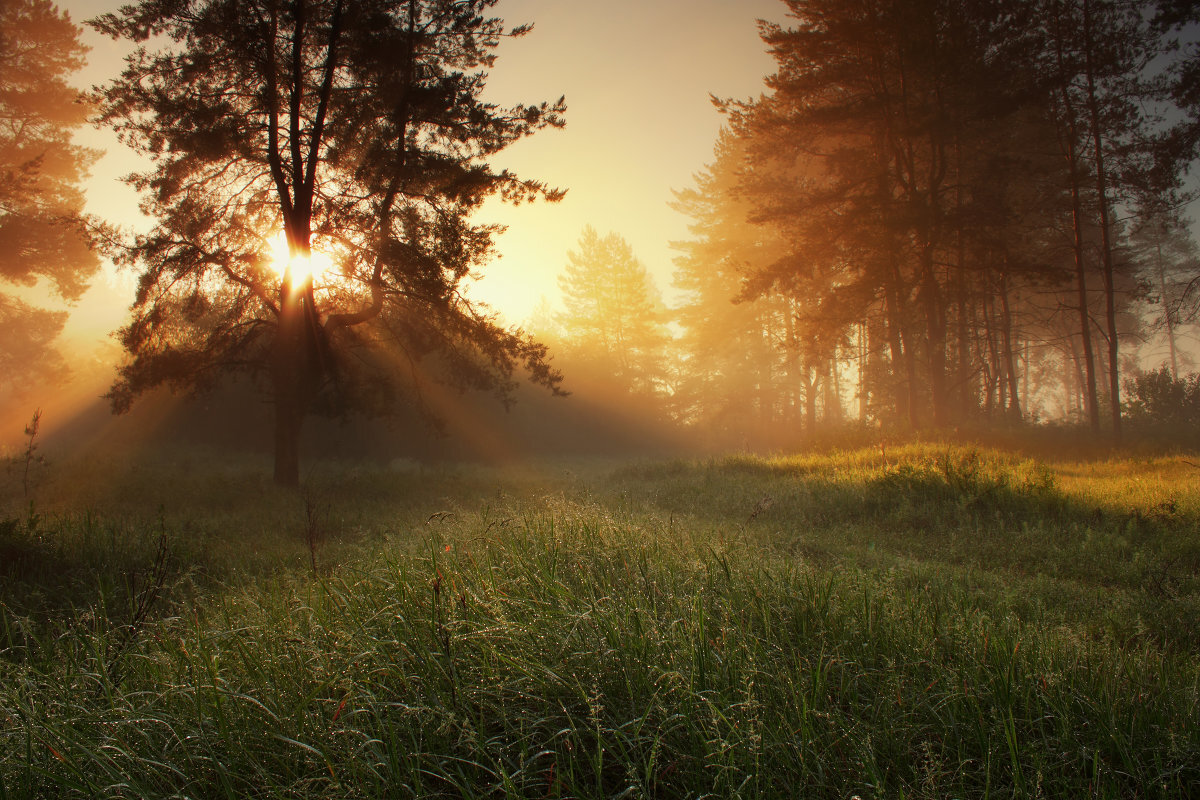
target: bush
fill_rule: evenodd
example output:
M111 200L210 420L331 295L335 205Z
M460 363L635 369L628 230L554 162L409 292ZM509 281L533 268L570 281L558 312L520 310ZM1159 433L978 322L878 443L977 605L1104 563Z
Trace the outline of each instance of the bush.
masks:
M1200 427L1200 375L1195 373L1176 378L1165 365L1156 370L1141 372L1124 382L1126 401L1123 405L1126 417L1133 422Z

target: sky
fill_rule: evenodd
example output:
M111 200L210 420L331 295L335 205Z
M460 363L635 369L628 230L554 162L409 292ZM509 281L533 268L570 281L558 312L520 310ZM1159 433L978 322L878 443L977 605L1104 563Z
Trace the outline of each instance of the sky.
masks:
M468 294L493 306L510 323L521 324L543 296L556 303L559 294L556 280L585 225L624 236L669 299L673 266L670 242L687 238L687 219L669 208L673 190L686 188L710 160L722 119L709 97L752 97L760 93L773 65L758 36L756 19L783 21L784 5L777 0L501 0L493 11L512 25L533 22L534 30L524 38L503 41L488 81L487 99L502 104L549 102L566 95L566 129L542 131L510 147L494 159L494 165L569 191L561 203L511 206L489 201L477 219L509 226L497 240L499 258L485 269ZM105 151L87 185L88 211L131 229L148 224L138 211L138 195L119 179L139 167L138 159L107 131L87 129L78 135L79 142ZM74 310L65 337L75 344L102 339L121 324L133 295L134 277L108 269ZM128 47L85 28L83 40L91 48L88 67L76 77L81 86L101 84L118 73ZM118 7L128 0L58 0L77 24Z

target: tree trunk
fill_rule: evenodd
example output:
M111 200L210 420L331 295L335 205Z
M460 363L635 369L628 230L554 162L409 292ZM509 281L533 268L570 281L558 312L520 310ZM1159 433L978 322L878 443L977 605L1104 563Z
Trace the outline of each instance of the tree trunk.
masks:
M1025 412L1028 418L1032 419L1030 405L1030 374L1031 370L1030 361L1030 346L1029 339L1025 338L1023 342L1022 371L1022 397L1026 403Z
M827 374L823 393L824 419L827 425L840 425L842 421L841 377L837 359L837 348L835 347L833 356L828 360Z
M1098 100L1096 94L1094 70L1091 7L1090 0L1083 1L1085 44L1085 62L1088 96L1088 109L1092 131L1093 159L1099 208L1106 310L1106 324L1108 335L1108 366L1110 405L1114 440L1120 442L1122 436L1121 421L1119 363L1119 340L1116 322L1115 299L1115 272L1113 260L1108 202L1108 176L1106 168Z
M972 379L968 309L969 305L966 260L966 245L964 229L964 177L961 138L961 125L956 125L954 146L956 177L955 197L956 211L956 256L955 277L957 328L957 369L956 380L959 398L959 413L964 420L972 418L977 411L978 401Z
M1016 422L1021 422L1022 416L1018 393L1018 385L1012 343L1012 330L1011 313L1007 285L1007 276L1002 272L1000 279L1000 291L1002 307L1001 330L1003 347L1004 367L1008 379L1009 389L1009 404L1007 408L1008 415Z
M805 385L805 404L806 432L810 437L815 435L816 431L817 409L817 397L819 382L819 376L818 371L807 365L804 367Z
M299 487L299 437L302 420L302 416L294 397L289 397L285 394L275 398L275 438L274 461L274 481L281 486L292 487Z
M275 408L274 479L277 484L294 488L299 485L299 436L304 413L301 394L301 372L303 368L303 333L304 321L301 295L292 288L290 276L283 281L280 294L280 318L272 365L273 399Z
M289 269L281 283L278 327L272 363L273 400L275 407L275 459L274 480L280 485L294 487L299 485L299 441L301 428L320 383L330 372L310 276L305 276L297 286Z
M993 297L988 297L984 303L983 311L984 323L984 333L986 338L985 375L985 388L986 392L985 413L990 423L997 408L1003 408L1002 391L1002 369L996 332L994 326L994 301Z
M892 375L896 385L895 402L898 415L902 418L907 417L910 430L916 430L919 426L918 406L916 398L916 374L915 361L911 352L911 343L904 326L905 305L900 293L902 284L894 260L894 255L890 255L885 292L889 343L892 359Z
M1086 378L1079 351L1072 335L1068 339L1071 350L1071 361L1074 368L1075 385L1074 398L1076 408L1083 410L1084 414L1088 414L1088 406L1089 398Z
M865 320L857 324L858 332L857 342L858 358L858 420L860 424L865 424L869 402L869 397L866 382L867 367L869 355L868 322Z
M1176 341L1174 327L1173 315L1165 281L1165 271L1162 250L1162 244L1160 240L1156 245L1157 268L1160 288L1161 301L1163 305L1169 350L1172 379L1178 379L1178 362Z
M933 427L945 427L950 423L946 379L946 348L947 342L945 312L941 289L935 273L933 245L927 243L923 246L921 255L922 277L921 299L926 322L928 345L928 365Z
M1075 263L1080 332L1083 351L1084 366L1086 370L1085 403L1089 424L1094 432L1100 432L1099 404L1095 372L1095 360L1092 346L1084 248L1083 215L1077 146L1078 142L1078 127L1075 108L1070 96L1070 81L1065 72L1063 46L1063 21L1059 5L1055 4L1056 54L1058 69L1059 91L1063 106L1065 130L1060 130L1060 136L1068 168L1072 206L1073 250Z

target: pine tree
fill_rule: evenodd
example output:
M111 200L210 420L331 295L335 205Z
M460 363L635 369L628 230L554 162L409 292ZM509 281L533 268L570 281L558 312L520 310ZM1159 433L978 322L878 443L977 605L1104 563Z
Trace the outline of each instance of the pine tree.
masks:
M1178 346L1183 327L1195 324L1200 314L1200 287L1196 286L1200 270L1200 249L1189 233L1187 223L1176 214L1160 213L1138 221L1131 233L1131 245L1137 258L1142 279L1150 288L1148 299L1154 310L1151 329L1165 338L1171 378L1178 378L1183 367L1187 366L1186 353Z
M666 326L667 312L659 291L628 243L618 234L612 233L602 236L589 225L582 232L577 249L567 252L568 262L558 280L565 309L559 319L563 335L564 353L577 363L583 361L622 390L636 395L651 396L663 391L667 379L666 348L670 339Z
M275 409L275 479L294 486L299 480L298 436L307 413L392 412L427 378L510 396L515 371L525 369L533 380L554 389L560 378L545 361L545 348L520 331L503 328L489 310L464 299L459 285L490 259L494 227L472 223L471 215L489 195L516 202L558 198L563 193L488 166L487 158L538 129L562 125L563 101L502 108L480 98L500 38L526 33L487 15L497 0L202 0L180 4L143 0L94 22L102 32L144 43L128 60L125 72L102 92L103 118L155 165L133 179L157 224L122 253L141 273L132 322L120 335L132 358L110 395L117 410L126 409L136 395L156 386L205 387L233 370L263 377ZM271 267L269 240L284 234L289 255L281 278ZM306 265L323 254L333 262L326 277L315 280ZM151 51L146 41L169 43Z
M0 6L0 281L13 286L33 286L44 280L52 292L67 302L78 299L100 264L84 230L82 181L97 154L72 144L72 132L87 120L88 108L66 79L83 66L86 50L79 40L80 29L48 0L6 0ZM19 390L32 382L61 374L66 364L52 346L65 321L66 313L36 308L14 296L0 294L0 391Z
M773 294L752 298L746 297L748 279L764 270L779 257L784 246L775 227L751 222L752 205L739 195L740 171L745 163L745 143L725 130L716 143L714 163L695 177L695 187L676 192L673 208L689 217L692 239L672 244L677 251L674 285L684 294L675 314L682 332L676 344L681 354L681 379L673 400L676 416L703 434L741 443L755 434L779 440L781 424L794 425L798 402L795 355L787 340L788 319L793 312L789 299Z

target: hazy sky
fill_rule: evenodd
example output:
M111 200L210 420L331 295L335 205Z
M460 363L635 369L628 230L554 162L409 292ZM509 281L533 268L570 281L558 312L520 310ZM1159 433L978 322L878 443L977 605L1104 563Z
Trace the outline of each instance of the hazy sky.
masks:
M491 265L471 293L498 308L511 322L522 322L542 294L557 299L556 277L585 225L622 234L668 294L672 268L669 242L687 237L687 220L667 207L673 190L690 186L691 176L708 162L722 120L709 95L746 97L758 94L773 64L757 35L756 18L784 19L780 0L502 0L494 10L510 24L534 22L532 34L503 44L488 84L488 98L498 103L537 102L567 96L567 128L540 132L497 157L496 164L570 191L560 204L511 207L490 203L479 218L510 226L498 243L502 258ZM118 180L139 164L107 131L86 131L81 139L106 151L88 186L89 210L119 225L138 225L137 195ZM108 276L81 302L69 327L70 338L82 341L117 328L132 297L132 276ZM102 83L120 69L126 47L87 30L83 39L93 49L81 84ZM59 0L77 23L120 6L127 0Z

